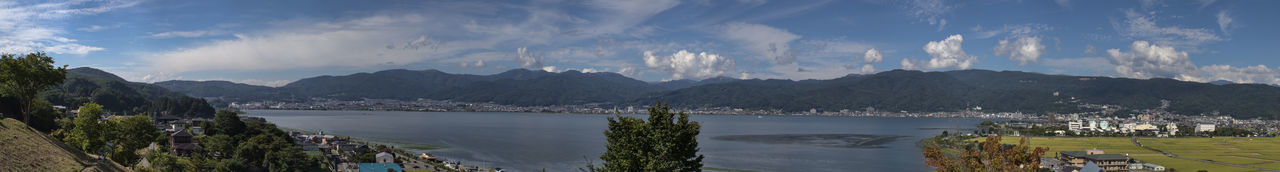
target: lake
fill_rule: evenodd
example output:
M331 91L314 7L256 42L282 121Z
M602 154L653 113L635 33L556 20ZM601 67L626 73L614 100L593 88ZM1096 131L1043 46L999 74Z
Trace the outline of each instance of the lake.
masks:
M497 167L518 171L574 171L588 164L587 159L597 164L606 144L603 132L607 127L606 119L615 115L484 112L412 112L249 110L245 116L257 116L283 127L330 133L364 139L448 146L448 148L426 151L452 161L461 161L465 164ZM700 154L705 155L704 167L767 171L930 171L922 156L922 150L914 145L919 140L939 134L945 129L955 132L955 128L970 129L984 119L932 118L897 118L798 116L692 115L691 120L700 122L702 127L699 137ZM624 115L646 119L644 115Z

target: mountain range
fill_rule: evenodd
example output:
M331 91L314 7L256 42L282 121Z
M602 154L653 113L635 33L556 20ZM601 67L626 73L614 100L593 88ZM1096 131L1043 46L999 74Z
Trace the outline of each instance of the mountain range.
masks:
M967 70L932 72L896 70L864 75L853 75L825 80L793 80L759 79L744 80L722 77L699 80L680 80L660 82L646 82L607 72L585 73L573 70L559 73L519 69L491 75L452 74L434 70L411 70L397 69L371 73L305 78L280 87L266 87L219 81L164 81L154 85L193 96L236 102L268 100L277 101L305 101L312 98L322 98L346 100L371 99L390 99L413 100L419 98L468 102L486 102L524 106L596 104L603 105L643 105L661 101L683 107L728 107L750 109L779 110L791 112L814 110L828 111L873 109L881 111L938 112L962 111L976 109L988 112L1066 113L1097 111L1083 106L1093 104L1127 108L1110 115L1125 115L1139 113L1135 110L1161 107L1163 101L1169 101L1168 111L1181 114L1220 114L1246 118L1261 117L1273 119L1280 116L1280 88L1261 84L1210 83L1187 82L1161 78L1143 79L1057 75L1012 71Z
M68 69L65 80L59 85L42 93L43 98L54 105L62 105L72 108L76 108L85 103L93 102L102 105L106 111L112 114L127 115L143 114L156 115L171 115L191 117L212 117L216 110L203 99L188 96L184 93L174 92L162 87L146 83L130 82L113 74L93 68L82 67L80 68Z

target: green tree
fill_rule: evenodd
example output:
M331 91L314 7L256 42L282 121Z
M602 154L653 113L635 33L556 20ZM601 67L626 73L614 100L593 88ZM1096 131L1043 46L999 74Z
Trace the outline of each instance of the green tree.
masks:
M199 138L201 144L205 149L206 152L210 152L215 154L215 156L220 157L226 156L234 153L237 145L233 142L233 138L227 135L223 134L217 134L212 136L206 135Z
M40 92L61 83L64 79L66 74L66 64L62 67L55 67L53 59L42 52L38 52L19 57L13 54L0 54L0 91L4 94L18 99L19 110L23 117L24 123L29 123L31 114L37 108L35 103Z
M104 134L105 132L104 125L100 121L102 113L103 113L102 106L92 103L87 103L79 108L79 112L73 122L74 126L64 140L69 144L78 148L85 152L94 152L100 148L105 144Z
M138 115L120 118L115 118L108 120L109 126L108 142L112 143L116 146L111 156L114 161L123 164L133 164L138 158L136 151L150 145L157 137L161 135L159 131L152 122L150 117Z
M245 122L241 121L237 113L233 111L225 110L220 110L215 114L214 121L214 129L212 134L224 134L230 136L237 136L243 133L246 128Z
M648 122L638 118L619 116L615 118L609 118L608 130L604 132L608 142L606 152L600 157L604 162L602 169L592 169L602 171L701 171L703 155L697 155L698 147L696 138L700 131L700 123L688 121L689 115L684 113L671 113L667 105L659 103L649 108L649 117ZM674 116L678 114L678 119Z

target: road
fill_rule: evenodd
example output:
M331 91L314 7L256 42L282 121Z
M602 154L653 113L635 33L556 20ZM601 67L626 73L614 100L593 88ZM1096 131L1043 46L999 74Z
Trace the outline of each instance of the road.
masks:
M1182 157L1169 152L1165 152L1161 150L1145 146L1138 141L1136 137L1131 137L1131 142L1140 147L1146 149L1158 152L1163 154L1169 157L1188 160L1217 164L1238 167L1243 168L1247 168L1266 171L1280 172L1280 170L1271 169L1255 167L1241 165L1214 161Z

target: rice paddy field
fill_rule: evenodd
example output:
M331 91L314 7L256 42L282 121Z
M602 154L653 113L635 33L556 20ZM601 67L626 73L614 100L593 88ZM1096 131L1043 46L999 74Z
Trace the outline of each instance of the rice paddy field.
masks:
M1274 138L1219 137L1215 138L1139 138L1139 142L1147 146L1175 154L1184 157L1236 164L1254 167L1274 169L1280 169L1280 139ZM1157 164L1180 171L1196 171L1200 170L1215 171L1257 171L1257 170L1168 157L1162 154L1136 146L1126 137L1031 137L1029 141L1033 147L1046 147L1051 148L1044 157L1057 157L1057 151L1074 151L1092 149L1098 149L1110 154L1125 154L1144 163L1152 163ZM1008 144L1017 144L1020 138L1016 137L1005 137L1002 142Z

